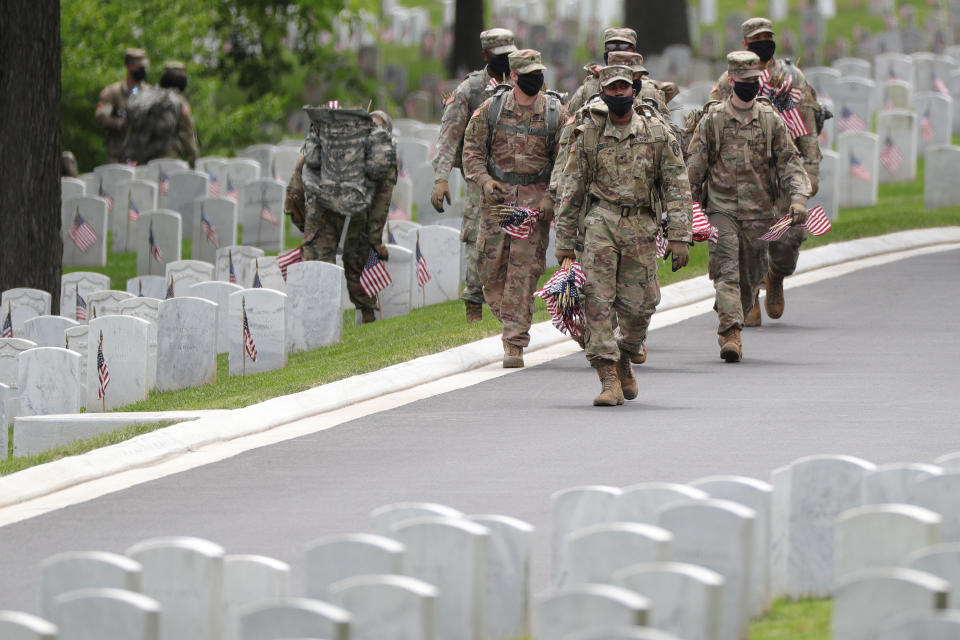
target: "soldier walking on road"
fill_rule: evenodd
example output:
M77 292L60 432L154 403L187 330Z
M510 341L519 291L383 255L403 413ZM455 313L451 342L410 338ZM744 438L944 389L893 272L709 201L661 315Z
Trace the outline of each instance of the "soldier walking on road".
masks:
M728 362L737 362L742 358L741 329L756 299L760 282L767 270L767 242L759 240L779 214L775 206L781 194L790 202L789 210L794 226L806 219L806 203L810 193L810 184L799 153L782 119L769 101L756 98L762 69L759 57L751 51L736 51L727 55L728 68L727 81L733 93L722 102L710 106L698 123L689 144L688 174L693 199L701 203L712 224L719 232L718 242L710 244L709 275L715 284L720 356Z
M596 406L615 406L638 395L638 384L631 367L631 359L641 353L649 321L660 299L657 271L655 240L660 222L657 202L661 199L668 218L668 246L675 270L687 265L692 238L688 180L680 144L669 127L650 111L634 111L633 69L627 66L609 66L599 70L602 102L593 102L583 109L581 122L575 127L566 164L558 179L557 242L556 259L562 264L578 253L585 273L584 297L586 357L601 380L601 393L593 400ZM619 333L612 330L614 313L619 321Z
M110 162L121 163L125 161L124 145L128 130L126 115L126 103L131 93L143 86L148 86L145 82L148 61L144 49L128 48L125 52L124 61L127 72L124 79L111 84L101 91L95 114L95 118L103 130L105 148Z
M757 54L761 61L761 68L769 74L765 84L772 88L774 105L782 115L795 108L803 125L797 122L791 130L791 137L802 156L803 165L811 184L811 197L817 193L819 168L822 155L817 137L822 126L821 109L815 92L800 69L788 58L774 59L776 44L771 21L761 16L746 20L742 25L745 48ZM771 319L781 318L784 308L783 279L795 272L801 245L808 233L800 228L792 228L781 239L769 242L769 270L765 276L766 286L765 310ZM723 100L731 96L732 90L724 73L710 95L711 100ZM745 326L758 326L762 323L759 306L756 299L753 309L745 320ZM786 215L790 202L782 197L776 204L776 216ZM794 101L789 92L794 89L800 89L800 101Z
M548 185L557 151L560 125L566 118L566 112L555 93L542 91L544 66L539 51L526 49L509 54L510 76L514 85L500 88L474 112L467 126L464 140L463 161L466 178L477 183L483 194L480 223L477 241L478 269L486 301L503 326L504 368L523 367L523 350L530 342L529 330L534 306L532 297L539 277L545 270L545 258L550 222L553 216L553 202L548 192ZM530 236L524 240L511 237L501 227L494 208L502 204L539 209L541 214Z
M487 61L486 67L469 74L446 101L441 123L441 129L437 145L437 155L434 161L435 182L431 198L432 205L439 212L443 212L443 202L451 203L448 177L452 168L462 168L462 150L464 133L471 114L492 94L493 88L509 79L509 67L508 54L516 50L513 33L506 29L496 28L480 33L483 58ZM465 287L461 296L465 303L467 323L476 322L482 319L483 292L477 268L477 237L479 224L481 192L479 186L472 182L466 182L467 200L463 213L460 239L465 245Z

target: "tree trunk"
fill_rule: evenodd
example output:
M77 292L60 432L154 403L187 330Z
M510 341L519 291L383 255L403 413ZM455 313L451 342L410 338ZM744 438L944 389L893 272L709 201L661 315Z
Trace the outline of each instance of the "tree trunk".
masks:
M687 18L687 0L676 0L668 2L652 2L648 0L624 0L626 26L636 29L638 36L638 46L637 51L645 55L658 54L671 44L691 44Z
M53 311L58 310L62 257L62 242L60 234L61 77L60 0L5 0L0 30L0 291L16 287L30 287L45 290L53 294Z
M453 52L449 62L449 71L454 78L459 78L466 72L480 68L484 65L481 54L480 33L483 29L484 19L484 0L456 0Z

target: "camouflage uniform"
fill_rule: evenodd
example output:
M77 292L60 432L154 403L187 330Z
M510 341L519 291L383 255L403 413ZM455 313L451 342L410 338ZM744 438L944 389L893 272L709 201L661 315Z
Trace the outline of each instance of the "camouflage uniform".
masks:
M654 211L654 200L662 198L668 221L668 240L686 242L692 241L689 186L679 141L650 108L636 112L628 125L616 126L608 118L608 107L602 102L593 102L582 111L583 117L574 130L570 153L558 181L557 250L579 249L586 278L585 286L586 356L592 362L598 360L619 361L622 351L632 355L640 354L650 319L660 299L657 271L655 239L660 222ZM626 67L610 66L600 72L606 83L632 77ZM582 248L577 246L581 204L586 204ZM616 336L612 328L614 312L619 320L620 333ZM589 153L587 140L594 140L597 150Z
M552 165L555 160L560 126L566 118L566 111L554 96L540 92L531 106L519 106L512 89L486 101L473 114L467 126L464 142L463 161L466 178L481 186L496 178L508 191L504 202L523 207L536 207L547 191ZM523 348L529 344L529 330L534 306L532 297L540 275L545 271L545 258L550 222L541 218L530 238L523 240L513 238L504 232L493 215L494 203L483 201L481 208L481 217L477 243L479 272L487 304L503 325L503 342ZM519 74L529 73L546 68L540 63L540 53L532 50L521 50L510 55L511 69ZM488 151L487 144L490 131L489 110L494 100L501 100L500 116ZM557 129L548 136L548 103L556 109ZM506 174L499 179L490 172ZM526 133L519 133L516 128L526 128Z
M95 113L95 119L103 130L105 148L110 162L122 163L126 160L124 147L128 126L125 116L127 99L135 88L149 86L144 82L131 86L125 79L111 84L101 91ZM125 53L125 64L139 63L145 66L148 62L145 52L141 49L127 49Z
M397 180L396 155L396 144L387 129L377 127L367 138L368 159L372 154L371 163L389 167L381 178L368 184L373 191L372 203L367 209L351 216L343 248L342 261L350 300L359 311L371 313L377 309L377 300L366 295L359 283L359 279L372 246L381 245L383 228L386 221L393 190ZM336 263L337 250L344 224L344 212L328 209L320 204L316 195L307 189L305 193L305 219L302 249L304 259ZM289 194L298 187L303 190L302 175L295 173L287 190Z
M179 90L176 95L180 110L177 126L177 137L170 140L164 152L162 157L181 158L189 163L190 168L194 168L196 160L199 154L195 127L189 103ZM165 76L168 72L179 73L186 77L186 66L181 62L167 62L164 66Z
M447 180L452 168L462 165L460 152L466 127L470 116L492 93L490 73L485 68L470 73L447 100L441 120L441 129L436 147L437 154L434 160L435 180ZM465 285L461 298L466 302L483 304L484 297L477 266L477 238L480 215L481 189L475 182L466 181L467 201L463 213L460 239L465 245ZM516 51L513 33L506 29L492 29L481 33L481 46L495 56Z
M774 196L779 190L789 202L805 205L810 192L810 185L799 154L785 125L773 106L767 100L757 99L749 110L737 110L729 98L707 110L698 124L689 145L688 175L693 199L702 203L710 221L719 231L719 241L710 244L709 273L717 291L715 307L719 318L718 333L723 334L730 328L743 328L745 314L752 308L760 282L767 270L767 242L759 240L778 215ZM733 52L727 58L736 75L747 74L759 75L759 58L751 52ZM716 137L719 130L720 148L716 149ZM764 129L771 131L769 145ZM768 147L772 157L767 159Z
M793 140L801 155L804 168L810 178L817 179L822 155L817 136L816 117L819 105L816 93L799 68L789 59L771 58L764 67L770 71L770 83L778 87L788 76L792 78L792 86L801 88L803 93L798 108L809 133ZM791 229L780 239L769 243L768 250L771 269L784 276L793 274L796 268L800 247L808 233L804 230L797 227ZM764 31L773 33L770 21L763 18L752 18L742 23L744 39ZM732 93L732 88L727 81L727 73L723 72L710 95L710 100L725 101ZM785 215L790 203L788 198L780 198L776 204L777 215Z

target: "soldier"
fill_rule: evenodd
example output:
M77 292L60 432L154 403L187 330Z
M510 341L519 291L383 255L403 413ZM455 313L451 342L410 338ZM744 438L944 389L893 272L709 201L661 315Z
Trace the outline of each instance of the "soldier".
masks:
M810 184L800 156L782 119L769 101L756 98L760 88L761 62L755 52L735 51L727 55L728 69L726 80L732 90L730 97L708 109L695 128L689 147L688 174L693 199L701 203L711 222L719 231L718 242L710 244L709 274L715 285L720 355L726 362L737 362L742 358L741 328L755 301L760 282L767 270L767 243L758 239L769 229L777 214L775 205L781 192L790 203L788 210L794 224L800 224L806 219L806 202L810 193Z
M509 53L510 75L513 85L500 88L473 113L466 129L463 152L463 162L466 178L477 183L483 195L477 244L479 273L486 301L503 326L504 368L523 367L523 350L530 342L529 330L533 309L533 294L539 277L544 271L549 224L553 214L553 201L548 194L548 185L557 151L560 125L566 118L566 112L557 96L551 92L542 92L544 67L539 51L527 49ZM504 203L539 209L542 213L530 237L522 240L511 237L502 230L495 215L494 206Z
M660 222L655 201L662 197L668 220L668 251L672 254L675 271L688 263L688 245L692 239L689 187L680 144L674 133L650 110L633 110L633 71L629 66L607 66L598 73L602 89L601 102L592 102L583 109L581 123L574 129L570 152L558 184L557 239L556 259L561 263L578 253L585 272L584 297L586 357L601 380L601 392L594 400L594 406L614 406L637 396L638 385L631 366L631 358L640 354L651 317L660 299L657 271L655 239ZM617 336L612 327L615 313L620 325Z
M604 65L615 63L608 57L614 52L636 52L637 37L636 32L629 28L607 28L604 33ZM568 112L573 113L580 109L591 97L600 93L600 87L598 79L598 71L603 65L590 64L583 68L588 74L583 83L572 96L567 104ZM663 107L678 94L678 89L675 83L669 82L659 82L647 77L644 83L649 85L651 92L655 89L661 93L657 97L662 101ZM642 65L642 55L638 64ZM648 77L650 73L643 69Z
M127 71L125 78L106 87L100 94L95 116L98 123L104 131L104 141L107 154L111 162L120 163L125 162L124 144L128 129L126 117L126 102L131 93L143 86L148 86L145 82L148 61L144 49L128 48L125 52L124 61Z
M450 169L463 166L461 158L464 132L471 114L491 95L493 87L509 79L509 67L508 54L516 50L513 33L507 29L495 28L480 33L483 59L488 62L485 68L469 74L446 101L437 146L437 155L434 161L435 183L431 197L431 203L438 212L443 212L443 201L451 202L448 180ZM477 239L481 193L479 186L472 182L467 182L467 200L461 224L461 240L465 245L465 258L466 262L465 287L461 297L464 301L466 309L466 319L468 323L480 321L482 317L483 292L477 268Z
M167 89L176 93L179 105L179 117L177 123L176 138L170 138L162 157L179 158L186 160L191 168L195 168L195 162L198 156L198 146L195 128L189 104L183 94L186 88L188 81L185 64L176 60L165 63L159 86L163 89Z
M802 94L798 105L792 104L792 100L783 95L774 98L773 103L780 112L794 107L798 109L807 133L792 138L802 156L803 164L811 184L811 196L817 193L819 168L822 156L817 137L818 129L817 120L820 108L815 91L797 66L788 58L777 59L773 57L776 47L771 20L756 16L742 23L744 47L758 55L764 69L770 73L767 86L780 88L788 78L790 88L801 88ZM768 249L770 266L765 278L767 292L765 300L765 307L768 317L775 319L781 317L784 309L783 278L795 272L801 244L807 236L805 229L793 228L780 239L769 243ZM730 96L732 89L723 74L709 97L713 100L722 100ZM760 306L756 302L745 322L746 326L759 326L761 322ZM790 202L782 199L775 204L780 216L785 215Z

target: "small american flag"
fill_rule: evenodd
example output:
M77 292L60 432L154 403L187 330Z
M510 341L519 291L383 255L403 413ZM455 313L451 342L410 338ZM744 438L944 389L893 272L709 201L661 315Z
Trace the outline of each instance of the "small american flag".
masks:
M541 289L534 292L533 296L543 299L551 318L552 324L560 331L574 337L582 336L584 325L583 295L582 290L585 280L585 276L581 264L573 260L569 268L558 268Z
M226 197L235 201L238 201L238 193L236 189L233 185L229 175L227 176L226 191Z
M219 248L219 243L216 229L212 222L206 217L201 206L201 231L205 234L206 240L216 248Z
M172 276L171 276L165 295L165 299L170 299L175 297L174 288L174 280Z
M3 325L0 331L0 338L13 338L12 316L10 304L8 302L8 311L5 317Z
M255 270L255 274L252 285L252 288L263 288L261 280L259 276L258 265Z
M244 353L255 363L257 359L257 349L251 334L245 307L245 298L242 302L243 339L244 345Z
M169 193L169 176L160 168L158 171L158 180L159 190L161 194L166 195Z
M515 206L517 205L502 205L495 209L495 213L499 218L499 224L505 233L516 239L522 240L527 239L532 235L540 216L541 212L537 209Z
M134 222L139 221L140 217L140 211L135 203L130 196L128 204L128 220Z
M98 196L104 198L107 202L107 206L108 212L112 211L113 205L114 203L112 195L105 190L103 186L103 181L101 177L100 183L98 189Z
M662 231L658 231L658 233L655 239L656 253L656 257L660 259L664 258L666 255L666 251L668 246L668 242L666 238L662 233Z
M362 289L368 297L374 297L381 291L392 284L392 279L377 255L373 248L370 248L367 259L362 270L359 280Z
M82 218L77 210L71 229L68 235L76 246L84 253L97 241L97 234L91 225Z
M802 96L802 90L798 87L792 87L792 78L788 76L779 87L769 84L769 70L765 70L761 76L761 93L769 98L780 114L786 125L793 139L810 133L800 113L798 106Z
M924 142L929 143L935 138L936 132L931 121L929 108L921 119L920 128L920 134Z
M79 322L84 322L88 320L87 311L87 303L80 293L77 287L75 297L75 319Z
M718 240L719 231L715 226L711 225L708 219L702 210L700 203L694 201L693 206L692 229L694 241L698 242L709 241L714 243Z
M945 83L938 77L934 75L932 83L935 90L946 96L951 96L949 89Z
M152 221L151 219L149 230L149 245L151 253L157 263L161 263L163 258L162 250L156 242L153 230Z
M208 171L209 187L208 192L211 197L216 197L220 195L220 184L217 178L212 171Z
M263 203L261 209L260 218L265 221L271 223L276 229L279 225L279 222L269 206L265 203Z
M228 251L229 271L229 282L233 284L237 284L237 278L234 266L232 259L232 251Z
M285 282L287 278L287 270L290 265L301 262L303 259L301 247L297 247L286 252L282 253L277 256L277 262Z
M823 209L822 206L816 206L808 211L807 217L803 224L798 226L816 236L823 235L831 230L832 226ZM776 221L765 234L760 237L759 240L770 241L780 240L792 227L790 215L786 215Z
M110 376L103 354L103 335L101 330L99 341L97 358L98 378L98 399L105 399L106 391L110 381Z
M868 183L872 183L872 177L869 171L859 160L856 156L851 153L849 156L849 170L850 176L861 180Z
M879 154L879 158L881 162L890 174L896 173L902 165L904 161L904 156L897 146L893 143L892 139L888 137L885 142Z
M866 122L851 110L845 106L842 106L840 118L837 121L837 126L841 132L862 131L866 130Z
M417 281L420 288L424 287L426 283L430 281L432 277L428 270L425 258L421 252L419 240L419 235L418 235L415 249Z

